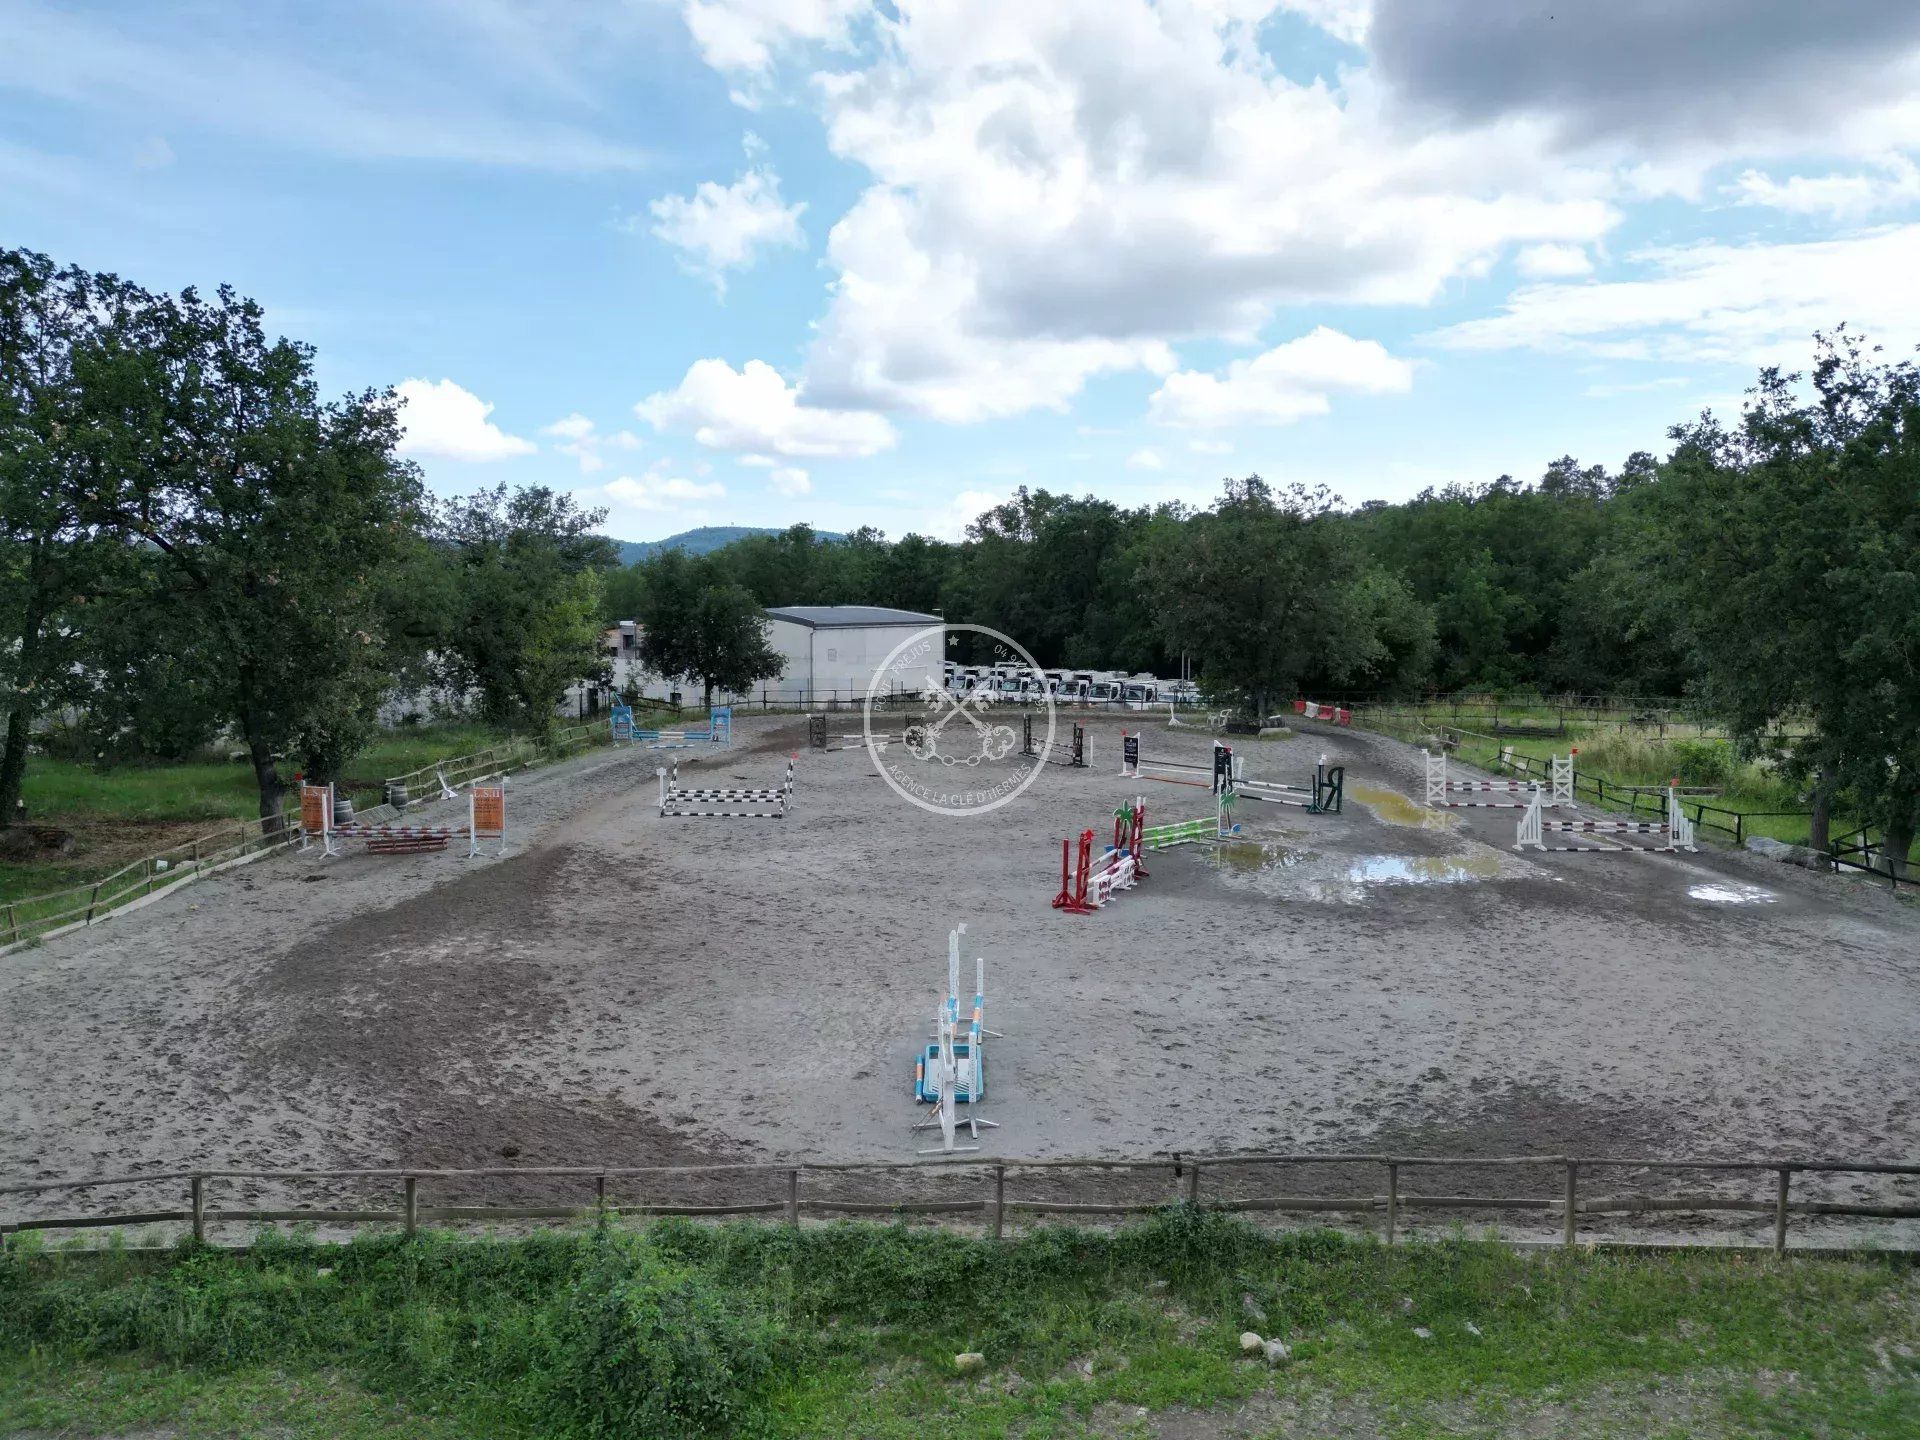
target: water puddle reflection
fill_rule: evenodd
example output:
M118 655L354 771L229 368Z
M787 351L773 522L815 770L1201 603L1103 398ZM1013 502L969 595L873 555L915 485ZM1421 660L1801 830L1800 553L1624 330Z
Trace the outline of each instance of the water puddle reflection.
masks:
M1718 904L1739 904L1774 903L1777 897L1773 893L1756 886L1727 881L1692 885L1687 892L1689 899Z
M1368 807L1377 818L1387 823L1414 828L1445 829L1457 822L1456 816L1421 805L1397 791L1366 784L1349 782L1346 787L1348 795Z

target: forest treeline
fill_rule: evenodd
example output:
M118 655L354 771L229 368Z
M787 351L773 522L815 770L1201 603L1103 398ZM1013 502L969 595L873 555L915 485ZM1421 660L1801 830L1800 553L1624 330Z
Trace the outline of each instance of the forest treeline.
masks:
M1818 341L1807 375L1763 370L1737 423L1703 416L1673 428L1664 458L1638 452L1615 472L1563 458L1528 483L1506 478L1351 508L1326 491L1232 478L1212 506L1126 508L1098 498L1024 489L949 542L863 530L830 542L801 527L696 557L670 550L623 569L595 511L541 486L437 500L397 449L403 420L392 390L322 398L310 347L268 334L260 308L231 292L162 294L25 251L0 251L0 671L7 723L0 755L0 825L13 820L31 752L55 740L102 764L185 755L221 735L245 748L258 777L262 815L276 815L291 771L330 778L366 739L384 697L439 685L501 724L547 728L569 684L605 678L604 622L640 619L644 657L658 673L737 690L778 672L759 611L767 605L868 603L932 612L1006 632L1047 665L1177 674L1184 663L1218 701L1265 716L1302 694L1406 696L1463 689L1687 696L1753 749L1786 744L1770 757L1822 804L1836 795L1910 840L1920 795L1920 385L1911 361L1885 359L1844 330ZM1785 716L1802 722L1790 743L1772 737Z

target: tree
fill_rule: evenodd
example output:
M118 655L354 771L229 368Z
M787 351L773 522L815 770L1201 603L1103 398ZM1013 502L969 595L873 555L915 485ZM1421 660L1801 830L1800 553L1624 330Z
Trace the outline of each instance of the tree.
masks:
M212 301L191 290L147 305L148 366L123 408L113 462L92 474L96 512L123 540L156 553L157 600L174 622L188 627L214 701L245 743L258 785L260 814L277 825L282 805L281 756L306 755L331 768L363 734L386 683L385 641L375 576L408 548L421 514L417 472L396 458L399 402L391 392L367 392L322 405L312 378L312 348L265 334L260 307L222 287Z
M1710 416L1673 431L1678 446L1661 487L1669 579L1684 600L1704 698L1750 746L1773 748L1786 772L1811 781L1820 818L1840 790L1883 827L1888 861L1903 875L1920 814L1920 538L1920 373L1910 361L1887 365L1845 329L1821 338L1806 399L1798 375L1764 369L1737 431L1727 432ZM1808 733L1782 741L1778 721L1805 720Z
M1336 685L1384 665L1392 655L1383 631L1384 605L1356 532L1333 514L1333 498L1326 492L1293 485L1277 495L1258 475L1227 483L1222 499L1153 549L1146 562L1146 574L1167 645L1194 644L1202 653L1201 685L1214 694L1232 696L1258 720L1295 697L1310 676Z
M34 721L73 693L87 631L86 607L98 599L103 570L116 558L89 521L89 475L113 437L106 420L126 355L130 315L143 301L139 291L111 277L58 267L45 255L21 250L0 250L0 702L5 708L5 735L0 750L0 827L11 823L19 808Z
M765 640L771 624L757 600L745 587L724 579L717 563L705 557L690 557L677 550L663 552L642 563L648 576L639 647L642 664L661 676L695 678L703 684L703 707L710 709L716 687L737 693L781 673L785 661Z
M482 715L494 722L550 730L567 687L578 680L603 680L609 665L600 645L600 571L617 565L614 543L592 532L604 520L605 510L589 510L543 486L510 491L501 486L445 503L437 516L436 537L453 568L454 615L441 640L442 676L453 689L478 691Z

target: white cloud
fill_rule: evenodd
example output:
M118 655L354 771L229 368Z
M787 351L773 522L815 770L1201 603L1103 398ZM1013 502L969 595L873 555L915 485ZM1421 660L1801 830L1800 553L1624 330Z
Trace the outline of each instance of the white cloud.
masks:
M1188 449L1197 454L1220 455L1232 453L1235 448L1233 441L1218 439L1204 439L1196 438L1188 442Z
M771 470L768 477L771 488L783 496L796 497L811 494L812 486L808 471L797 467L776 467Z
M1582 246L1559 244L1538 244L1522 248L1515 259L1520 274L1529 279L1552 279L1577 277L1591 273L1593 267L1587 252Z
M541 434L567 440L582 440L594 434L595 424L591 419L578 412L574 412L542 428Z
M706 63L723 72L761 72L770 67L778 51L803 42L845 44L852 17L868 8L869 0L684 0L683 17Z
M1795 175L1779 181L1753 168L1745 171L1722 192L1740 205L1772 208L1796 215L1851 219L1910 203L1920 198L1920 168L1903 155L1888 156L1878 173L1833 173L1815 176Z
M1320 328L1249 359L1233 362L1223 374L1183 371L1170 375L1150 399L1149 416L1157 423L1194 428L1217 428L1238 424L1283 424L1329 411L1329 391L1340 390L1375 394L1404 392L1412 387L1413 364L1394 356L1376 341L1355 339L1326 327Z
M1911 282L1920 265L1920 224L1906 224L1833 239L1776 245L1709 242L1645 250L1627 258L1652 272L1644 278L1601 283L1532 285L1513 291L1500 314L1449 326L1427 338L1438 344L1461 350L1526 349L1674 363L1721 362L1748 365L1804 362L1809 335L1848 320L1862 326L1881 342L1902 349L1920 339L1920 287Z
M894 445L898 436L884 416L853 410L817 408L802 403L801 392L764 361L751 360L738 372L720 358L695 361L675 390L653 394L635 406L635 414L661 431L687 431L705 448L793 458L855 458L869 456Z
M1280 8L1295 13L1341 40L1357 45L1364 41L1370 24L1373 6L1372 0L1280 0Z
M828 235L834 291L803 373L819 403L902 409L960 422L1066 405L1093 376L1123 370L1172 371L1172 345L1199 336L1251 341L1285 304L1423 304L1517 245L1593 243L1616 223L1607 168L1574 166L1547 152L1545 129L1522 122L1410 135L1397 132L1364 70L1344 76L1340 88L1292 82L1262 58L1254 31L1278 0L977 0L966 5L900 0L898 21L879 21L870 64L815 80L834 153L867 169L873 182Z
M1131 454L1126 463L1129 468L1159 471L1165 468L1165 459L1159 452L1151 448L1141 448Z
M631 431L623 430L609 435L598 431L594 421L579 412L574 412L542 428L540 434L556 439L555 449L576 459L583 474L595 474L606 466L604 450L613 449L630 452L640 448L642 442Z
M405 432L398 448L402 454L480 462L496 461L535 453L537 447L528 440L505 433L488 419L495 408L448 378L435 382L409 377L396 387L404 406L401 417Z
M781 199L778 177L769 169L751 168L729 187L703 181L691 197L670 195L651 202L652 233L683 253L682 265L709 280L723 293L725 272L749 266L764 250L777 247L803 248L806 241L798 221L806 206L803 202L787 205Z
M640 476L623 475L602 486L597 493L606 503L618 507L655 512L684 510L700 502L723 497L726 491L720 482L695 480L670 473L669 462L659 461Z

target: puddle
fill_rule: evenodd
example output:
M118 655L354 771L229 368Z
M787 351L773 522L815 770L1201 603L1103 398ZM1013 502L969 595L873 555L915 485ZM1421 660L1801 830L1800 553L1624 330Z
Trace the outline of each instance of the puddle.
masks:
M1723 881L1690 886L1687 892L1690 899L1711 903L1726 904L1738 904L1775 903L1777 896L1757 886Z
M1288 869L1316 858L1316 852L1300 850L1278 843L1251 841L1236 841L1208 847L1208 854L1214 865L1245 873L1255 873Z
M1349 782L1346 787L1348 795L1366 806L1381 820L1391 824L1416 828L1447 829L1458 817L1419 804L1397 791L1365 784Z
M1378 855L1359 859L1350 865L1346 878L1349 882L1365 884L1439 884L1468 882L1498 877L1502 858L1494 853L1442 857Z

